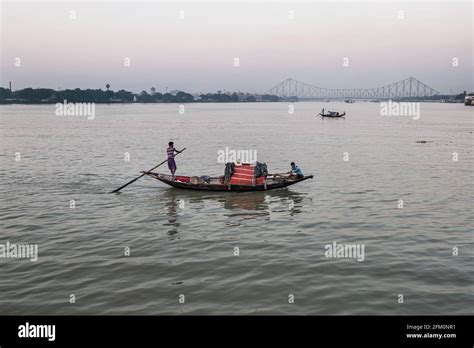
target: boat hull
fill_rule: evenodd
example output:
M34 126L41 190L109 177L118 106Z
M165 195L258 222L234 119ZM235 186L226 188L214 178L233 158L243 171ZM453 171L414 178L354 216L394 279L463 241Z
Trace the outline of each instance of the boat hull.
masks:
M223 192L227 191L238 192L263 191L283 188L313 178L312 175L290 180L286 179L273 179L267 180L265 184L257 185L236 185L212 183L206 183L194 184L190 182L183 182L174 180L170 175L150 172L146 174L166 184L176 188L191 190L214 191L219 191Z
M338 115L331 115L323 114L319 113L320 116L324 118L338 118L345 117L345 113Z

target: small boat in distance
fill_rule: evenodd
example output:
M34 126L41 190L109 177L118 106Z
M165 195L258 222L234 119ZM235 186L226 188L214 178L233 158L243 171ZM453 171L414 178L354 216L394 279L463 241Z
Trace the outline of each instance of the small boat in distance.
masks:
M337 118L343 117L345 116L345 112L344 112L341 114L338 112L327 111L327 113L324 113L324 109L322 109L322 112L317 115L319 115L324 118L324 117Z
M344 101L346 102L344 103L355 103L355 100L349 99Z

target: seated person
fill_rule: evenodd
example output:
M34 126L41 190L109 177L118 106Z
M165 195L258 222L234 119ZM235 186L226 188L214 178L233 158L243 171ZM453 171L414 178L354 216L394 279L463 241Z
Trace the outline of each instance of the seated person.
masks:
M290 178L300 178L304 177L304 175L300 167L295 164L295 162L291 162L291 171L287 173L291 174L290 175Z

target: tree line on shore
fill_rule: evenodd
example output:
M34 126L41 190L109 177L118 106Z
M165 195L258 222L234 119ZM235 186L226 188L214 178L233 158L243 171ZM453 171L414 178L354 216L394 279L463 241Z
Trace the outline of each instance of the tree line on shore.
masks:
M152 87L150 93L143 91L139 94L124 90L113 91L109 89L110 85L107 84L107 90L97 89L73 89L57 90L45 88L28 88L12 91L10 89L0 87L0 103L45 103L43 104L62 102L66 100L70 102L111 103L181 103L204 102L245 102L268 101L279 101L279 97L272 95L255 95L239 93L212 93L202 94L196 97L191 94L181 91L177 91L170 93L163 93L157 92Z

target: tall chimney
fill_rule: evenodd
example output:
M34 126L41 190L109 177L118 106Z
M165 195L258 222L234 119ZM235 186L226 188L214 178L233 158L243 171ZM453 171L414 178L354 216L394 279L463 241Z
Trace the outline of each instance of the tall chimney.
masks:
M9 83L10 92L12 92L12 84L10 80Z

